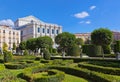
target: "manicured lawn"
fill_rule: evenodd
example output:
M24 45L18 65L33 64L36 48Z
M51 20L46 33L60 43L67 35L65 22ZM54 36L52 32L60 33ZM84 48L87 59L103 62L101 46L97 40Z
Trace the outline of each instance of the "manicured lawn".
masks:
M65 78L63 82L90 82L82 78L71 75L67 74L65 74Z

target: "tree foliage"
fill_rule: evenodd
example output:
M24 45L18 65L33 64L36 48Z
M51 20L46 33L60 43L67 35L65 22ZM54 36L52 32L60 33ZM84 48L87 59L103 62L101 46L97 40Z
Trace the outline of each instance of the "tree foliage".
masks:
M8 50L8 46L4 41L3 46L3 51L7 51Z
M76 44L79 45L83 45L84 43L83 39L81 38L77 38L76 40Z
M13 43L13 50L16 50L16 45L17 44Z
M26 48L26 41L22 41L19 45L19 47L21 50L25 50Z
M119 40L115 42L114 47L114 51L115 53L119 52L120 54L120 40Z
M52 39L48 36L44 36L42 37L38 37L36 41L37 41L37 44L38 48L46 48L49 49L47 48L52 47L53 43Z
M66 52L67 52L68 48L74 45L75 43L75 39L76 41L75 35L72 34L67 32L62 32L64 33L59 34L55 37L55 41L59 46L60 48Z
M30 38L32 39L28 39L26 42L26 48L31 50L34 51L37 47L37 45L36 40L38 39L34 38Z
M78 45L74 44L74 45L68 48L67 55L74 56L80 56L80 49Z
M106 45L110 45L113 39L113 35L111 31L108 29L104 28L100 28L95 30L94 30L91 35L91 39L93 44L98 45L102 45L100 46Z

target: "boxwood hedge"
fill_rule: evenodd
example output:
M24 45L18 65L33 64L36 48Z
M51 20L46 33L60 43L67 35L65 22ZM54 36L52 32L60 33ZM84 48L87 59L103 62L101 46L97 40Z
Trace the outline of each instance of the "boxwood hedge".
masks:
M87 69L95 71L104 73L109 74L116 75L120 75L120 68L116 68L108 67L99 66L90 64L83 63L79 63L78 66L83 68L87 68Z
M69 67L61 66L50 66L52 67L48 67L52 69L57 69L65 72L65 73L73 75L87 79L88 79L92 82L116 82L120 81L119 79L109 75L105 74L92 71L86 69L78 68Z
M60 82L64 79L65 75L64 72L62 72L55 70L48 70L48 67L47 67L43 65L42 66L38 66L34 67L25 68L23 74L22 73L22 78L26 79L28 82ZM33 78L33 74L40 72L44 72L44 71L48 72L48 76L41 76L39 77L40 76L34 77Z

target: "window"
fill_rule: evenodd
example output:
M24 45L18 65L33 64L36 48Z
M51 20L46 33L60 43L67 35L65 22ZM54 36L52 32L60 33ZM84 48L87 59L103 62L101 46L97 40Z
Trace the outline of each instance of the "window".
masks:
M52 34L54 34L54 29L52 29Z
M15 32L13 32L13 35L15 35Z
M45 33L45 29L43 27L43 33Z
M49 33L49 29L47 29L47 33Z
M5 30L3 30L3 33L5 33Z
M40 33L40 27L38 27L38 33Z
M23 31L21 31L21 35L23 35Z
M56 30L56 34L59 34L59 30Z

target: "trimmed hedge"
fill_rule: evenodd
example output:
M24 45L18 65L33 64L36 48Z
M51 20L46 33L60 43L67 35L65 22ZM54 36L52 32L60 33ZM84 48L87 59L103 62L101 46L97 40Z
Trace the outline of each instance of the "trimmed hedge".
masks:
M12 63L6 63L4 64L6 68L11 69L23 69L27 67L36 66L40 64L38 63L32 63L20 62L14 63L10 62Z
M102 62L96 61L89 61L85 63L96 65L107 67L109 67L120 68L120 63L118 62L112 62L100 61Z
M50 60L41 59L40 62L41 63L50 63Z
M94 65L83 63L79 63L78 66L84 68L86 68L90 70L104 73L109 74L116 75L120 75L120 69L118 68L106 67Z
M4 62L8 62L12 61L13 57L12 53L9 51L4 51Z
M52 61L52 65L63 65L61 66L69 65L73 63L73 60L65 60L59 59L55 59Z
M48 70L48 68L47 67L43 65L43 66L30 67L25 69L24 70L22 78L26 79L28 82L60 82L64 79L65 75L64 72L62 72L55 70ZM44 72L44 71L48 72L48 76L41 76L39 77L40 76L34 77L33 74L40 72Z
M120 40L118 40L117 42L116 40L114 47L114 51L115 53L120 52Z
M97 58L99 59L95 58L75 58L69 57L71 58L65 57L67 58L59 57L51 57L52 60L57 59L69 60L73 60L75 64L76 63L87 61L97 61L102 62L100 61L110 62L119 63L120 61L120 60L116 60L108 59L103 59Z
M26 82L26 80L24 80L15 76L13 73L8 70L2 70L4 71L0 71L0 82Z
M5 70L5 68L4 64L0 64L0 71L3 70Z
M59 71L64 71L65 73L73 75L87 79L88 79L92 82L117 82L120 80L116 78L111 75L109 75L105 74L92 71L86 69L78 68L69 67L61 66L52 66L48 68L54 69L61 70Z
M101 47L102 46L98 46L91 44L85 44L87 45L83 45L82 48L82 53L84 53L89 56L92 57L98 56L102 54Z
M40 57L36 57L35 60L38 61L42 58Z
M102 46L104 54L111 54L111 49L110 45L106 45Z

